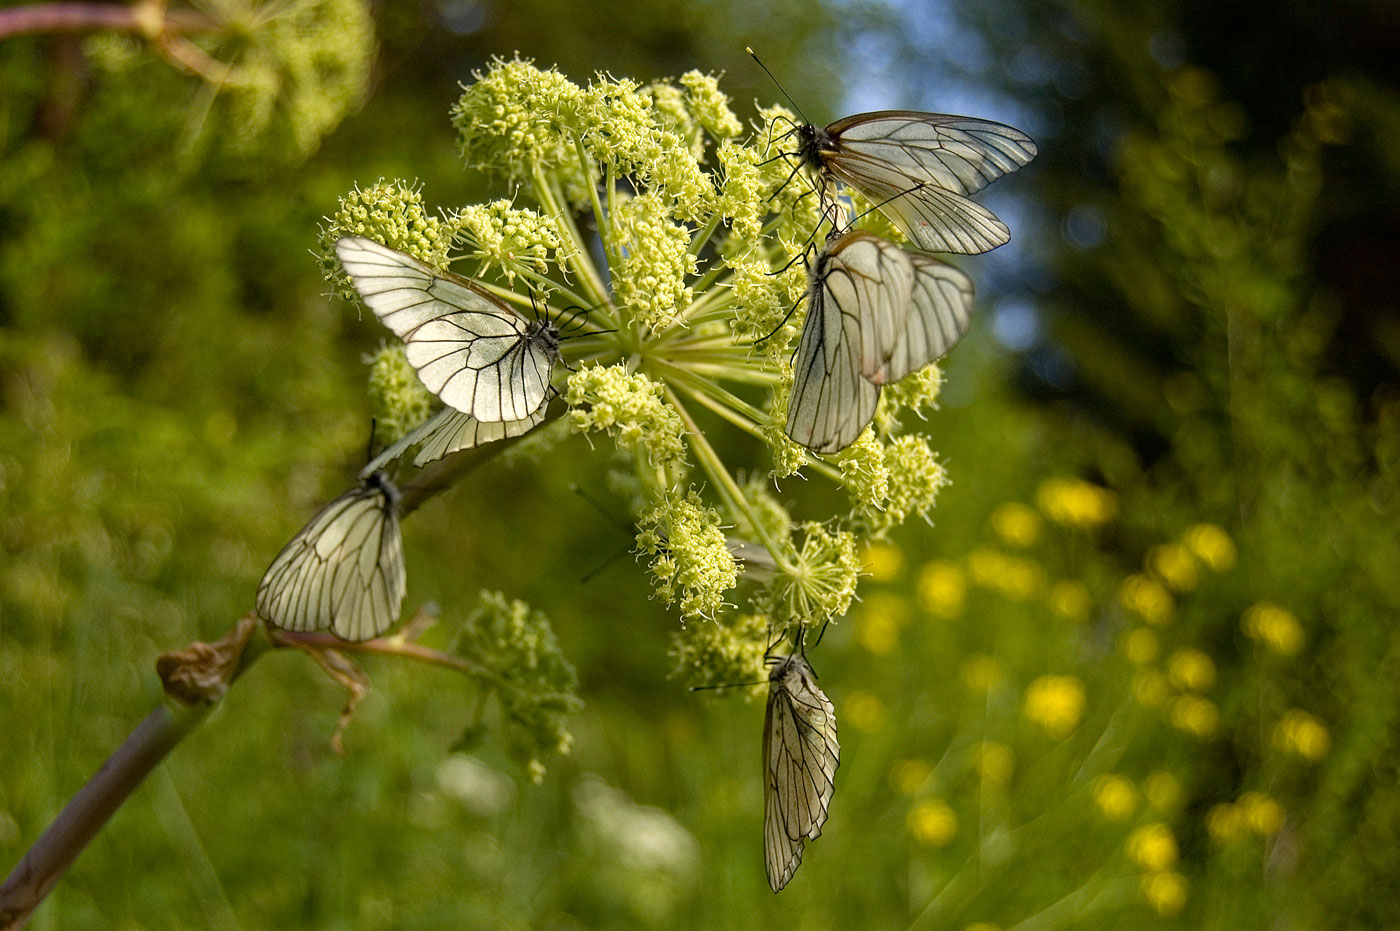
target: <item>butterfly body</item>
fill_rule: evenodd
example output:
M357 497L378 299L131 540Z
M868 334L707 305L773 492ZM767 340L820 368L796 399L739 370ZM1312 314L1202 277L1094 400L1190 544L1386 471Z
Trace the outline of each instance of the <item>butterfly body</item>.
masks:
M840 762L834 706L817 685L815 672L801 652L777 659L769 677L769 696L766 708L763 747L765 778L764 848L767 876L774 893L782 889L791 879L801 861L806 841L817 839L825 823L834 787L834 773Z

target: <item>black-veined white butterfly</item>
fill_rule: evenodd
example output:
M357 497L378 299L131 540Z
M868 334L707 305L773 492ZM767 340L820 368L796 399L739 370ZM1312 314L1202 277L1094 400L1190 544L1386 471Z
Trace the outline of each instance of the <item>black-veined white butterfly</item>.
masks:
M807 295L808 311L793 360L794 378L789 400L786 433L794 441L820 453L839 451L854 442L874 416L882 384L890 383L942 357L967 330L973 299L973 283L964 273L933 258L901 249L888 241L858 230L832 236L813 266Z
M522 435L542 423L546 416L548 405L557 392L551 387L537 410L523 419L494 422L485 422L455 409L445 408L438 416L439 420L430 428L414 461L414 465L420 467L451 454L489 443Z
M800 864L806 842L820 836L834 789L834 775L839 763L839 747L833 704L816 684L816 675L800 650L786 657L777 658L769 677L769 693L765 716L763 754L765 785L764 820L764 843L765 865L770 886L776 893L787 884Z
M258 613L268 622L291 631L329 629L344 640L358 641L380 636L397 622L404 594L406 578L398 515L399 492L382 473L375 472L363 479L361 485L333 500L316 514L279 553L262 578L257 595Z
M405 342L407 356L425 386L449 406L485 424L527 420L540 409L550 385L554 363L559 355L559 330L549 319L530 321L469 280L450 272L436 270L408 255L360 236L339 238L335 249L348 276L370 309Z
M917 111L889 110L854 115L820 128L808 122L797 127L800 159L820 173L824 198L831 178L844 182L882 210L909 239L913 247L924 251L972 254L988 251L1009 241L1009 228L990 211L968 197L998 178L1027 164L1038 152L1034 141L1022 131L994 121Z

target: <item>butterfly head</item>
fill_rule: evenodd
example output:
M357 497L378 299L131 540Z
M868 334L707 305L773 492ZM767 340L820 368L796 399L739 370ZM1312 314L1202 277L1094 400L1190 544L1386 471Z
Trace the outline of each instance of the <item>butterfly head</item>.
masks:
M381 470L376 470L363 478L363 484L365 488L379 491L385 497L385 510L391 513L398 511L401 496L398 489L390 480L385 472Z

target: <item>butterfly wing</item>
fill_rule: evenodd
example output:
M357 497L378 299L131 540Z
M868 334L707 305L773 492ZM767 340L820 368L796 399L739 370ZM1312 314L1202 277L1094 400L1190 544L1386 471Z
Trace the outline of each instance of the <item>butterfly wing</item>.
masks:
M862 270L849 268L841 257L841 247L853 234L849 234L818 258L808 293L808 312L793 360L794 379L788 402L786 433L792 440L819 453L838 451L853 443L874 416L880 389L861 375L863 347L862 321L876 314L861 304L869 299L873 280Z
M834 774L840 760L834 706L816 684L814 674L802 654L795 654L784 659L770 677L770 690L765 719L764 752L765 774L765 863L771 888L776 892L786 885L800 863L806 841L820 837L834 789Z
M485 423L524 419L539 407L548 388L558 349L546 326L533 325L490 294L458 275L436 270L406 254L360 236L338 239L336 249L345 271L369 308L406 343L407 356L425 386L446 404Z
M397 512L397 493L383 478L375 478L333 500L314 516L280 552L264 575L256 595L259 614L272 624L294 632L328 628L343 640L366 640L384 633L397 621L405 589L405 569Z
M1034 142L1024 133L1004 124L964 117L908 111L880 111L847 117L825 128L818 154L823 166L881 208L917 247L929 252L982 253L1009 241L1009 230L992 212L968 199L969 195L1029 162L1038 153Z
M555 393L551 388L538 409L523 419L494 422L484 422L454 409L445 409L443 419L424 440L419 452L414 461L414 465L420 467L453 453L504 439L522 435L543 422L550 401Z
M884 366L869 377L876 384L892 383L932 362L942 358L968 330L974 297L973 282L965 273L937 259L906 252L914 271L914 281L907 309L904 328Z

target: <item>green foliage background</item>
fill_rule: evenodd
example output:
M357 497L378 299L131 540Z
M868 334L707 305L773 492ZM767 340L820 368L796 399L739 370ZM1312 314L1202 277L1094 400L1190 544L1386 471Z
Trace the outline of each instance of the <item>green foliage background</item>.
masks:
M1260 22L1239 5L1001 2L949 7L966 49L918 44L934 16L920 7L797 4L388 4L374 15L347 1L301 4L301 25L207 51L258 64L259 83L217 96L131 38L17 37L0 43L0 864L7 869L160 696L152 665L159 652L221 635L246 608L267 561L319 504L341 490L363 456L367 416L362 359L383 332L326 297L309 248L340 193L380 177L421 179L428 202L452 206L496 195L458 167L446 111L473 67L517 50L583 79L596 69L641 78L727 68L724 88L741 103L775 94L740 50L753 43L819 123L851 93L890 87L889 106L945 107L924 73L1005 91L1043 146L1040 160L1004 184L1023 200L1016 267L968 260L985 298L973 333L946 364L945 408L927 426L953 477L930 527L907 527L875 554L863 604L812 655L840 715L843 754L830 821L784 894L767 891L760 855L759 704L693 696L667 678L670 618L626 557L581 581L631 539L570 491L575 483L607 502L606 461L579 438L495 463L408 521L409 605L435 599L446 616L465 616L486 586L547 612L582 681L573 752L533 786L490 731L469 758L451 749L477 715L475 690L450 673L367 659L374 685L334 755L328 740L344 695L302 655L268 655L119 813L36 916L33 927L950 927L1386 927L1400 920L1385 887L1400 860L1396 767L1400 346L1395 291L1400 96L1378 47L1397 42L1382 5L1288 3ZM1067 476L1111 489L1111 518L1067 526L1043 482ZM1046 330L1016 354L991 336L1011 299L1033 301ZM1261 601L1286 608L1303 636L1296 653L1273 649L1245 619ZM1200 523L1223 527L1237 555L1213 567L1188 544ZM766 468L756 444L715 431L732 465ZM1309 715L1311 744L1283 725Z

